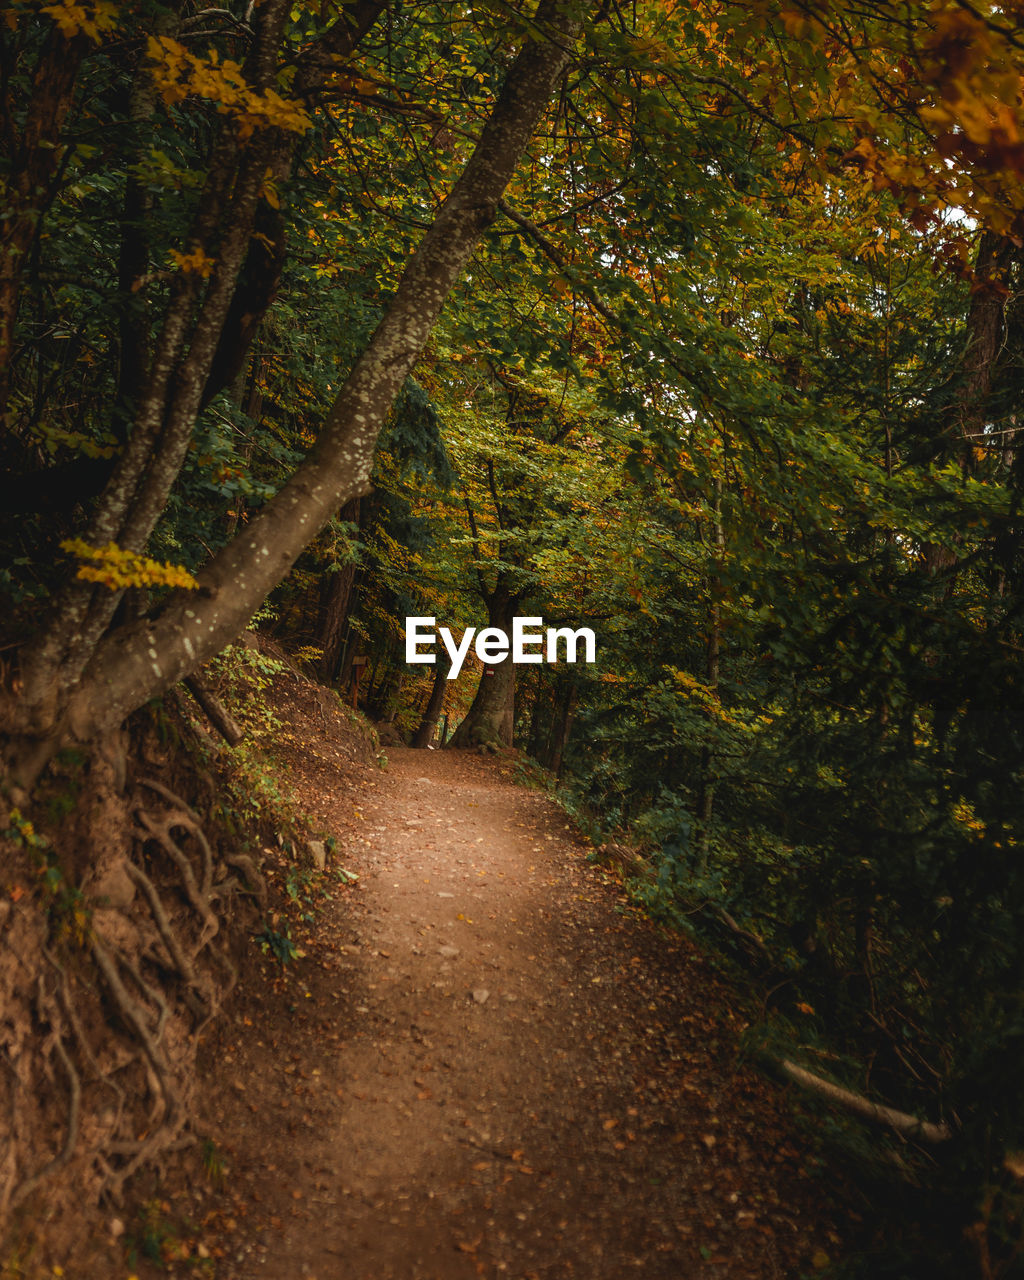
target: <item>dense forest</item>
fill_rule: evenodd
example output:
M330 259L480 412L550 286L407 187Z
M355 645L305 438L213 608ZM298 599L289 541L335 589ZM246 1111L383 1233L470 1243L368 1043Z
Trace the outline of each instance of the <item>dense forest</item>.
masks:
M580 824L624 860L634 894L654 916L708 939L764 992L748 1051L893 1122L842 1137L881 1188L965 1224L979 1276L1011 1275L1024 1264L1024 800L1024 460L1016 415L1024 376L1024 5L941 0L786 3L378 0L234 0L210 9L186 0L6 0L0 18L0 544L0 663L5 811L5 947L39 953L31 978L2 966L5 1054L35 1035L40 1099L71 1071L75 982L105 985L163 1111L150 1141L107 1141L106 1172L118 1183L180 1136L188 1112L142 1010L153 986L86 923L123 780L174 718L184 683L220 714L233 671L261 662L238 638L256 626L404 743L520 751L541 765ZM509 630L516 615L596 632L597 661L530 665L408 666L404 625L408 616ZM220 918L181 849L207 843L194 813L174 824L137 808L132 839L158 841L179 869L198 920L190 950L173 933L153 874L130 871L186 990L172 1017L202 1021L217 1004L197 966ZM0 1211L31 1200L38 1159L14 1157L0 1169ZM240 884L259 875L246 855L233 857ZM52 1173L73 1158L56 1143Z

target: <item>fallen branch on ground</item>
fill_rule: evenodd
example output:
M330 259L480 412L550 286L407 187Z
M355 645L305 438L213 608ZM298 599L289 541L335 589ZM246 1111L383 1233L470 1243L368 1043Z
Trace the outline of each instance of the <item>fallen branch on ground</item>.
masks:
M747 945L771 964L774 964L774 958L768 947L760 937L739 924L732 915L722 908L711 906L711 910L715 916L734 936Z
M854 1114L875 1123L888 1125L906 1136L937 1145L953 1138L953 1130L947 1124L924 1121L912 1115L875 1102L814 1074L787 1059L772 1059L773 1063L786 1078Z

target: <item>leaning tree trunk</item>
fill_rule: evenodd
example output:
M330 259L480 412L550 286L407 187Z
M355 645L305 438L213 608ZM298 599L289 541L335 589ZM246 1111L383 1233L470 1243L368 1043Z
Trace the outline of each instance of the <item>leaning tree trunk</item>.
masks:
M23 655L20 689L6 691L2 713L10 728L3 748L13 785L21 796L64 743L98 738L150 699L172 687L232 641L338 507L368 490L378 433L396 395L418 359L449 294L498 210L499 202L570 59L582 22L556 0L543 0L532 24L533 35L519 51L468 163L409 262L387 310L332 407L314 449L276 496L196 575L198 590L178 594L153 616L118 626L110 602L93 592L73 596L33 653ZM174 340L150 390L157 408L157 383L182 387L170 436L159 448L159 467L131 469L161 431L136 428L115 479L90 533L96 545L113 538L132 549L141 548L155 523L187 450L213 348L248 244L248 236L231 238L226 239L230 252L214 273L202 335L197 330L188 359L188 379L176 378L180 343ZM271 141L247 154L232 198L251 223L268 166L274 175L281 158ZM183 329L192 294L183 290L175 316ZM263 8L279 24L283 7L269 0ZM259 56L268 66L272 60L265 48Z
M511 747L513 739L514 717L515 666L507 656L503 661L486 665L474 700L466 717L459 726L448 745L455 748L492 747ZM500 628L507 634L511 634L515 600L504 594L495 593L488 601L488 626Z

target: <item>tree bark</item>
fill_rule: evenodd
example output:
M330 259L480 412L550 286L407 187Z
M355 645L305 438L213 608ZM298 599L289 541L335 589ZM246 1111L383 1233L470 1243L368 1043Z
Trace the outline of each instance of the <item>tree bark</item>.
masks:
M546 746L550 740L551 722L550 685L542 674L543 668L539 668L537 678L533 683L533 699L527 748L528 754L540 764L546 765Z
M563 686L560 692L556 714L549 741L547 767L560 779L562 775L562 767L564 752L570 736L578 695L578 689L563 672Z
M320 680L324 683L331 683L338 676L356 572L356 565L354 560L329 573L328 578L324 614L317 643L322 651L318 673ZM352 499L341 509L339 520L351 523L359 523L361 498L357 497Z
M245 732L216 696L195 675L185 678L184 683L209 720L229 745L235 746L245 738Z
M961 470L968 477L976 468L975 441L984 437L996 366L1005 335L1006 286L1002 278L1018 250L1009 239L987 230L980 239L974 267L974 285L967 319L966 344L961 363L961 380L949 412L945 434L960 454ZM959 541L957 537L951 545L926 542L923 549L925 571L932 576L955 568L960 558Z
M425 749L431 742L436 726L441 714L448 683L447 677L451 667L451 659L446 649L438 655L433 685L428 702L419 725L413 737L411 745L415 748Z
M396 661L395 645L390 645L387 653L382 660L382 677L378 686L367 699L370 713L372 718L384 724L394 724L400 704L400 698L405 676L406 668Z
M502 663L488 666L481 677L480 684L469 712L456 730L448 745L454 749L481 747L508 747L512 746L515 679L515 665L507 659Z
M725 553L725 541L722 520L722 480L717 478L714 486L713 516L714 559L709 581L709 608L705 671L708 691L717 700L720 674L722 627L721 614L722 569ZM699 867L701 872L705 871L710 845L710 832L713 813L715 781L713 772L714 752L706 741L701 750L700 778L697 809L699 836ZM710 732L713 721L712 707L707 707L705 714Z
M448 745L456 749L482 746L495 747L511 747L513 739L515 680L515 666L507 656L502 662L488 664L484 669L476 695L468 713L456 731ZM498 590L488 598L488 626L500 628L507 634L511 633L516 598Z
M268 174L281 179L290 167L296 137L274 127L260 131L243 147L234 128L224 124L215 143L201 199L186 241L189 250L200 250L216 262L207 287L198 273L179 269L172 277L169 300L153 349L149 371L138 399L133 428L83 535L94 547L113 542L127 551L143 552L183 464L199 410L201 396L235 290ZM43 723L64 707L114 620L121 593L70 579L54 598L39 645L22 661L23 706L38 705ZM290 9L287 0L265 0L254 17L254 39L244 67L248 84L263 89L272 77L283 28Z
M27 114L20 139L4 139L3 151L7 166L4 190L4 206L0 214L0 424L6 428L9 389L22 275L45 211L52 198L51 184L61 163L60 133L74 101L78 72L91 41L82 34L67 39L55 22L47 37L34 70ZM0 115L9 121L15 118L8 77L4 77Z
M8 719L19 727L7 753L17 780L26 786L63 740L90 738L120 723L130 712L177 683L236 637L273 587L287 574L298 556L339 506L368 490L376 440L388 409L418 358L447 297L496 212L499 201L568 62L582 23L554 0L544 0L532 25L537 34L527 41L511 66L497 101L466 166L410 260L389 307L329 413L317 444L281 491L197 574L199 590L175 595L155 616L115 630L93 646L90 659L65 687L60 665L36 665ZM187 378L187 398L197 405L203 382L198 376ZM146 485L162 488L163 480L147 476ZM240 244L235 275L245 246Z

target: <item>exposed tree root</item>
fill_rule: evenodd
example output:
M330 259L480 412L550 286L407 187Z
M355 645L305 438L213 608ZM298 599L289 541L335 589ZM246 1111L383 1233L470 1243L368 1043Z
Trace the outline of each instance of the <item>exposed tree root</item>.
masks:
M258 870L253 860L247 854L231 853L224 856L224 863L241 871L245 878L245 886L240 885L234 877L214 887L211 897L225 896L230 890L253 895L261 906L265 906L267 898L267 888L263 877ZM238 890L232 889L238 884Z
M113 1077L112 1072L104 1070L95 1054L81 1022L76 1004L72 996L67 971L45 947L43 953L45 959L59 976L59 990L65 1016L75 1039L75 1043L90 1072L89 1079L113 1094L117 1104L110 1126L110 1132L119 1132L128 1101L125 1092ZM103 1158L97 1153L97 1161Z
M115 1005L124 1020L132 1029L144 1052L161 1090L164 1114L163 1119L168 1121L176 1117L181 1106L165 1056L160 1050L159 1043L149 1027L145 1009L129 992L121 979L116 962L107 949L99 940L94 938L91 945L91 952L104 978Z
M182 978L192 992L201 994L201 984L193 960L197 952L187 953L173 927L156 887L143 870L129 862L125 868L130 877L140 888L147 899L156 925L170 957ZM204 1005L199 1016L205 1017L210 1010Z
M78 808L52 844L10 844L11 866L20 865L23 890L0 907L0 1109L0 1235L12 1228L18 1236L53 1217L68 1222L77 1216L68 1210L89 1200L121 1204L127 1182L143 1168L196 1141L192 1133L193 1065L200 1035L221 1008L238 979L225 922L244 899L264 906L267 886L252 856L212 840L197 810L161 780L136 777L132 792L98 752L91 765L90 802ZM35 893L39 872L52 868L54 888ZM57 856L64 838L68 855Z
M37 999L37 1010L41 1020L50 1021L53 1050L59 1059L68 1079L69 1099L66 1137L61 1151L35 1173L28 1177L11 1191L8 1201L9 1208L13 1210L26 1201L43 1183L71 1160L78 1142L81 1104L81 1084L78 1074L64 1045L59 1028L59 1021L55 1024L50 1008L45 1007L53 1004L52 996L46 995L44 979L40 975Z

